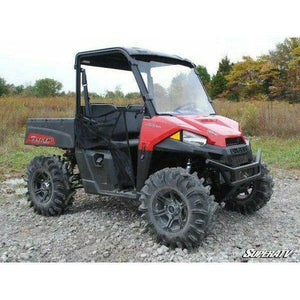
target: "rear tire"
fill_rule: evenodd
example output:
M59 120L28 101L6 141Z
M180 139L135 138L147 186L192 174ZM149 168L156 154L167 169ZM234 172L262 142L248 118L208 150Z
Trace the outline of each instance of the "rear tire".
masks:
M247 186L236 195L225 202L225 207L227 210L239 212L243 214L251 214L265 206L272 196L274 183L272 177L269 173L269 170L264 162L261 167L262 176Z
M199 179L196 174L191 175L185 170L181 168L166 168L151 175L142 189L140 199L141 203L139 210L143 213L143 217L146 221L151 232L156 236L158 241L170 247L191 248L198 246L205 239L212 227L214 212L217 205L213 202L214 198L210 194L210 187L203 185L205 179Z
M71 186L69 182L69 176L64 163L58 156L40 156L34 158L29 165L27 171L27 176L28 200L36 213L46 216L53 216L62 214L66 209L66 208L72 204L73 198L75 191Z

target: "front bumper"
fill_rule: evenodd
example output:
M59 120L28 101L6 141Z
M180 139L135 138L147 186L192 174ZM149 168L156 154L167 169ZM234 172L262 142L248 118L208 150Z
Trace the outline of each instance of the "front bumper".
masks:
M206 165L212 166L220 171L226 183L231 186L238 186L254 180L261 177L261 152L262 151L258 150L255 162L250 163L242 165L243 166L232 167L211 159L206 159Z

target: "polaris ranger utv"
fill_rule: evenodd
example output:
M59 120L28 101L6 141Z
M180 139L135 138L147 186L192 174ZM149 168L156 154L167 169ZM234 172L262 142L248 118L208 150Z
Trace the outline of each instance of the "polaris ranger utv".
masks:
M27 175L29 201L37 213L48 216L60 215L72 203L75 190L83 187L86 193L124 197L141 201L139 209L159 241L171 247L193 247L199 245L208 233L212 225L216 203L224 203L225 208L245 214L253 213L263 207L270 199L272 194L273 182L266 165L262 163L260 150L253 156L249 140L242 134L238 123L227 118L217 115L201 81L194 64L186 59L176 56L153 52L137 48L111 48L77 53L75 60L76 80L76 107L75 118L39 119L28 119L27 124L25 144L38 146L57 147L65 150L64 156L40 156L33 159L28 167ZM143 100L143 105L131 105L120 107L105 103L93 103L89 96L86 72L87 66L117 69L132 72Z

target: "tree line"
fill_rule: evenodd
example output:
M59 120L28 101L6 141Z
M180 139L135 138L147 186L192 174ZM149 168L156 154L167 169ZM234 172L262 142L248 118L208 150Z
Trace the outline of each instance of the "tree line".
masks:
M217 73L211 77L204 66L198 66L197 69L211 97L214 98L219 97L237 101L245 99L268 100L286 100L292 102L300 102L300 38L291 38L283 40L284 42L277 44L276 48L267 54L261 56L256 59L246 56L240 61L233 63L227 57L223 58L219 64Z
M60 82L53 79L47 78L41 79L36 81L34 85L30 85L26 87L22 85L15 86L14 84L7 84L5 80L0 77L0 97L4 95L18 95L28 97L54 97L75 96L75 93L71 91L67 92L61 91L63 86ZM105 98L110 99L121 98L136 99L140 97L140 93L135 92L131 92L126 94L124 94L118 86L114 91L107 90L103 95L93 92L89 92L89 96L93 98Z
M278 44L275 49L266 54L254 59L249 56L244 56L240 62L232 63L226 55L219 63L218 69L216 74L212 76L209 74L205 66L197 65L197 70L211 98L224 98L230 100L237 101L250 99L263 100L286 100L292 102L300 102L300 38L289 38ZM61 83L53 79L48 78L37 80L34 85L25 87L22 85L16 86L12 84L7 84L4 79L0 77L0 96L5 95L16 95L42 97L55 96L73 96L75 92L67 92L61 91L63 87ZM95 93L90 93L90 96L96 98L140 98L140 93L130 93L124 94L118 86L114 91L106 91L103 96Z

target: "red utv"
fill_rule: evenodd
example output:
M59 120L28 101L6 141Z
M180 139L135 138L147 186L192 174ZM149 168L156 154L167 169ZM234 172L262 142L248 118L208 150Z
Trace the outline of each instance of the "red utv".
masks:
M225 203L225 208L245 214L253 213L264 206L271 199L273 182L266 165L261 163L261 151L253 155L249 141L241 132L238 123L227 118L217 115L200 79L194 64L188 60L177 56L163 54L136 48L111 48L77 53L75 61L76 79L76 109L75 118L44 119L28 119L25 144L29 145L57 147L65 150L65 156L40 156L33 159L28 168L28 190L29 200L37 213L48 216L59 215L72 203L75 190L83 187L86 193L124 197L140 200L139 208L158 240L171 247L194 247L201 243L211 228L216 203ZM117 107L112 104L90 102L85 66L108 68L132 72L143 100L143 105L129 105L125 107Z

